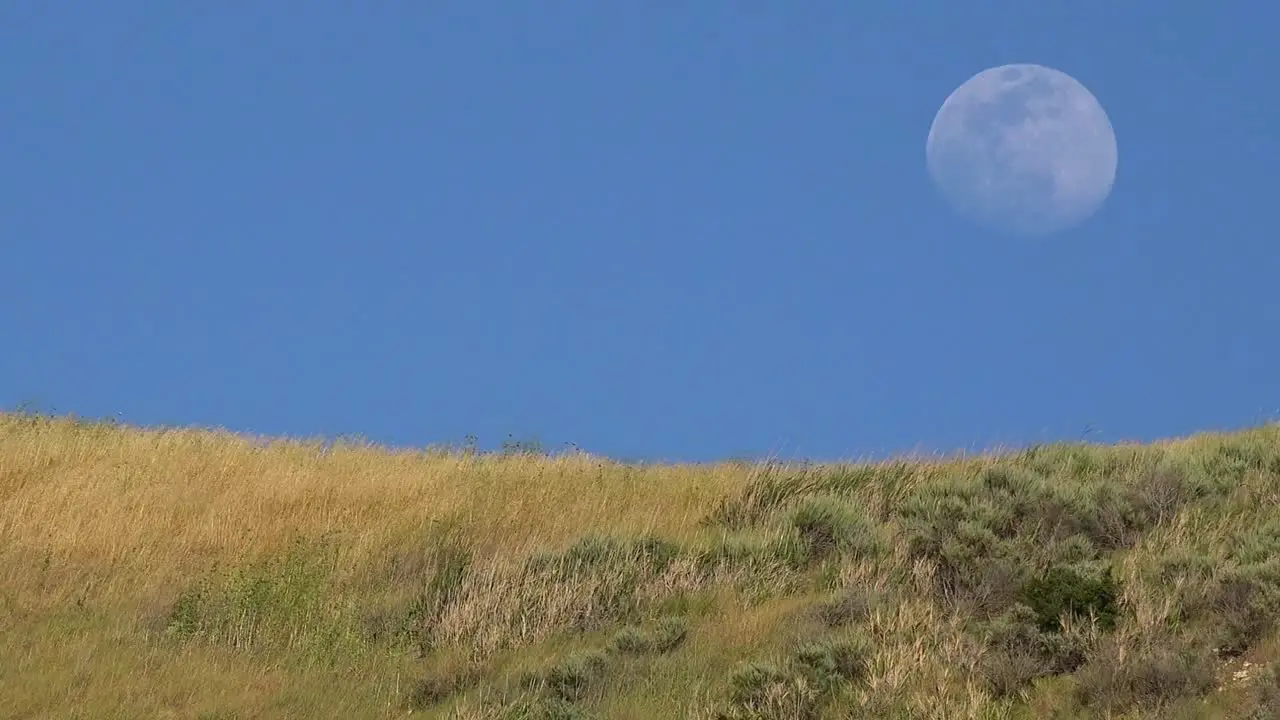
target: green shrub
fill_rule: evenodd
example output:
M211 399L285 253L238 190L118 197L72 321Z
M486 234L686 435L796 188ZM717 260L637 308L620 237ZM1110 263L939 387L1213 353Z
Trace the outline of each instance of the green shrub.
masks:
M1280 517L1272 516L1265 519L1256 527L1247 529L1247 534L1243 533L1234 539L1230 558L1240 565L1262 565L1280 557Z
M610 666L608 657L603 651L593 650L574 653L542 671L526 673L523 679L523 684L526 688L546 691L550 697L570 702L581 700L589 694L606 676Z
M1220 635L1216 643L1221 656L1234 656L1243 654L1267 636L1276 627L1276 616L1280 609L1280 579L1268 564L1226 568L1207 590L1204 609L1220 628Z
M1145 711L1160 710L1186 698L1202 696L1214 687L1215 665L1213 655L1203 648L1171 635L1163 635L1146 639L1135 646L1123 647L1116 635L1106 638L1076 674L1076 691L1081 704L1119 714L1137 707Z
M1087 578L1070 567L1054 566L1039 577L1031 579L1023 588L1020 594L1020 600L1035 613L1039 630L1043 632L1058 632L1061 628L1060 619L1065 614L1094 617L1102 629L1109 630L1114 628L1119 611L1118 600L1120 591L1109 566L1100 579Z
M797 570L805 568L809 563L808 547L794 531L770 538L766 538L755 535L727 535L718 538L695 554L697 564L703 573L709 575L719 570L759 579L782 570Z
M897 460L874 464L862 464L837 467L814 473L812 493L832 495L844 499L864 499L874 501L865 508L868 516L877 522L887 522L892 514L892 510L909 489L913 480L919 473L919 466L912 462ZM863 492L868 488L874 488L872 493Z
M687 620L680 617L669 617L659 621L651 632L646 632L642 629L634 626L623 628L614 637L610 647L616 651L629 654L662 653L671 651L680 646L685 640L688 630Z
M811 498L802 501L791 516L791 523L805 545L809 561L819 560L836 553L860 556L876 554L878 550L878 543L873 526L866 517L849 505L835 498L827 496Z
M638 627L626 627L615 634L611 645L614 650L625 653L634 654L642 654L650 651L651 643L649 635Z
M679 544L657 537L620 538L598 535L586 535L562 551L546 551L533 555L524 563L524 572L532 584L562 586L587 585L590 589L590 599L572 623L575 629L586 631L598 629L609 621L634 621L643 614L639 590L643 584L659 576L681 552ZM595 582L582 583L589 579Z
M528 561L528 569L533 572L551 571L558 578L564 580L588 576L603 569L614 569L622 565L635 567L644 573L661 573L681 552L678 544L660 537L647 535L636 538L620 538L598 535L587 535L580 538L562 552L546 552L535 555Z
M864 621L869 617L874 605L874 600L870 591L861 587L849 587L842 590L830 599L819 605L817 611L818 617L824 625L833 628Z
M644 535L631 541L630 552L648 566L649 572L660 573L666 570L674 560L680 557L682 550L680 544L668 539L653 535Z
M795 673L766 662L756 662L743 665L731 674L729 682L728 705L716 714L717 720L812 720L817 717L820 709L821 689L807 684Z
M818 481L809 472L787 472L768 470L748 484L738 496L721 500L702 523L706 526L719 526L732 530L746 529L760 525L775 512L785 507L799 497L812 492L818 487Z
M802 646L795 652L794 661L796 666L804 670L821 685L831 685L841 682L856 682L865 677L869 667L868 661L872 651L870 643L863 636L851 635L840 639L809 643Z
M413 628L417 646L422 654L428 654L435 646L435 629L441 616L458 595L470 571L473 561L471 550L461 543L445 542L435 548L431 562L433 570L426 586L409 608L406 626Z
M716 538L696 552L694 556L700 570L706 575L721 569L736 570L762 570L770 561L770 553L764 541L756 535L726 534Z
M860 494L867 488L876 488L873 497L880 499L875 509L876 520L883 522L889 519L889 505L883 501L902 495L912 479L918 474L918 464L904 461L892 461L879 464L861 464L819 468L772 464L764 466L756 477L737 495L722 499L702 521L703 526L715 526L736 530L758 527L805 498L821 494L847 500Z
M1024 564L1028 560L1011 542L1001 539L985 522L964 517L964 506L944 501L932 517L926 514L907 517L906 528L908 554L912 559L926 558L935 564L934 587L937 601L949 609L973 614L981 620L999 613L1014 602L1028 572Z
M210 602L211 589L207 580L200 580L179 595L169 612L165 630L167 634L183 638L194 638L202 632L206 623L205 614Z
M1229 548L1225 558L1185 551L1163 557L1151 582L1170 585L1181 581L1176 620L1196 622L1214 634L1212 641L1220 656L1229 657L1241 655L1269 635L1277 626L1276 618L1280 611L1280 523L1273 519L1242 533Z
M1268 442L1261 437L1251 434L1244 434L1231 438L1224 438L1217 447L1197 454L1196 459L1207 477L1220 489L1235 488L1244 482L1248 474L1259 472L1275 472L1280 469L1280 451L1274 442Z
M422 710L437 705L452 696L476 686L482 680L478 670L469 667L454 671L429 675L417 682L410 694L409 705L412 710Z
M1100 476L1107 473L1109 458L1114 451L1110 448L1091 445L1083 443L1050 443L1031 446L1013 458L1013 462L1020 466L1047 477L1066 477L1076 480Z
M1133 479L1112 479L1124 465L1115 467L1095 457L1090 452L1079 457L1066 453L1075 462L1098 463L1081 476L1062 475L1052 469L1057 461L999 464L972 475L945 478L933 486L919 490L903 507L901 513L908 527L920 536L922 528L932 527L935 535L954 534L960 524L978 525L1000 541L1015 541L1022 550L1052 547L1066 538L1081 534L1098 550L1112 550L1131 546L1143 532L1172 515L1199 492L1178 465L1151 465ZM1052 483L1036 467L1055 474ZM1052 562L1060 559L1039 555L1041 561Z
M801 644L784 667L771 662L751 662L738 667L729 677L727 703L715 716L720 720L806 720L819 717L822 710L845 688L863 679L868 673L872 647L869 641L861 635L847 635L839 638Z
M813 561L809 546L805 539L793 530L770 539L765 546L766 556L771 563L794 572L800 571L808 568Z
M688 634L688 621L681 617L669 617L661 620L657 623L651 635L651 649L656 652L668 652L677 648L683 644Z
M899 484L912 474L914 468L911 464L898 461L876 465L872 464L862 464L835 468L828 471L814 473L813 491L836 496L848 499L868 487L880 489Z
M323 544L315 545L299 540L285 554L231 569L221 575L202 579L180 594L168 613L166 632L172 636L226 644L238 648L291 645L310 642L317 650L344 631L325 611L331 589L329 578L331 547Z
M1018 604L999 617L987 623L979 624L977 631L985 648L978 670L990 693L998 697L1005 698L1021 694L1031 682L1038 678L1073 672L1085 662L1089 649L1085 640L1078 634L1067 635L1042 631L1037 612L1024 605Z
M1203 495L1205 490L1190 479L1184 466L1166 462L1136 476L1126 487L1126 500L1135 508L1135 516L1138 521L1136 529L1142 531L1171 520L1185 505Z

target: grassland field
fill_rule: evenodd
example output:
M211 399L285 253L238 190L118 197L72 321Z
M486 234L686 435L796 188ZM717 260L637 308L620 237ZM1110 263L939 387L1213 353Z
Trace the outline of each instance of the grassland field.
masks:
M219 430L152 428L24 412L0 414L0 718L187 718L736 719L905 718L1280 718L1280 424L1144 444L1052 444L975 455L859 463L727 462L707 464L627 464L579 453L386 448L363 442L259 438Z

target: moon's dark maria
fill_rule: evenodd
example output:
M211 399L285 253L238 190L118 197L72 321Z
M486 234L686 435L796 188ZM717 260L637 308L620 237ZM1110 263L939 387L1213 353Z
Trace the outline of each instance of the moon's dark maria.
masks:
M1111 191L1117 167L1117 144L1109 119L1095 97L1075 79L1057 70L1030 63L990 68L971 77L948 97L933 120L926 146L927 169L941 194L958 214L993 231L1026 236L1048 235L1078 225L1098 211Z

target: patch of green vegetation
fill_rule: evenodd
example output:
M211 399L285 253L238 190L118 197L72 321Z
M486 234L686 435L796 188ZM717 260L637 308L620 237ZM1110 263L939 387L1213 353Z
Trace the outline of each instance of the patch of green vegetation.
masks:
M432 572L426 586L409 607L403 626L411 635L422 653L428 653L435 647L436 641L434 630L443 612L459 593L473 562L471 550L461 543L445 542L434 548L431 560Z
M717 526L732 530L741 530L756 527L779 510L783 509L798 497L815 492L821 487L811 473L766 467L739 495L722 499L703 521L704 526Z
M1021 601L1035 613L1037 626L1041 632L1055 633L1061 631L1061 620L1064 615L1084 616L1093 619L1104 632L1114 629L1119 611L1118 603L1119 587L1109 566L1100 578L1087 577L1071 567L1063 566L1054 566L1041 576L1029 580L1020 591Z
M802 537L792 528L786 528L781 531L766 535L754 532L742 532L717 536L706 545L690 549L689 554L697 566L703 582L709 584L726 578L734 583L734 587L757 603L794 591L801 585L799 574L811 564L809 548Z
M1016 604L1002 615L975 628L974 634L981 637L983 649L978 671L988 691L998 698L1021 697L1032 683L1039 679L1073 672L1085 662L1092 646L1087 638L1078 633L1060 633L1056 627L1051 631L1045 630L1039 613L1026 605Z
M737 530L760 527L804 498L825 495L848 500L872 491L879 497L895 497L915 473L913 464L900 461L873 465L837 466L833 468L793 467L782 465L766 465L760 468L756 477L738 495L722 498L702 521L703 526ZM882 516L877 521L884 521L888 517Z
M1192 639L1179 636L1167 629L1138 638L1135 643L1126 643L1114 637L1103 640L1077 672L1077 696L1083 707L1111 714L1124 712L1137 708L1150 712L1165 709L1184 699L1203 697L1214 688L1215 680L1214 656Z
M600 692L600 685L605 679L612 666L611 657L603 650L590 650L573 653L542 671L528 674L523 683L526 689L543 692L558 700L572 702L583 700L588 694Z
M878 597L869 589L859 586L844 587L817 607L818 618L826 627L835 628L863 622L868 619L873 609L882 604L884 599Z
M680 646L688 635L688 621L681 617L667 617L657 622L651 631L637 626L627 626L617 632L612 640L612 648L618 652L637 655L668 652Z
M716 720L808 720L820 717L823 711L866 677L871 649L869 641L859 635L849 635L838 639L805 643L796 648L785 662L767 661L748 662L736 668L728 678L726 698L715 711Z
M414 684L409 694L408 705L411 710L421 710L433 707L456 695L472 688L479 684L484 679L481 670L473 665L459 668L450 668L446 670L429 673Z
M634 620L640 616L643 604L637 593L642 584L660 575L681 553L680 545L663 538L648 536L626 539L588 534L563 551L537 554L530 558L525 567L526 576L540 578L549 585L570 588L587 587L592 594L589 613L580 618L579 630L597 629L608 622ZM603 577L607 582L588 582Z
M347 620L333 604L330 583L334 547L327 543L309 543L298 540L285 554L242 566L196 582L177 597L168 616L165 631L168 636L179 640L205 642L241 649L269 648L280 649L304 648L313 654L332 657L362 643Z
M827 558L834 554L851 556L856 558L875 556L884 552L873 523L853 506L834 497L828 496L807 497L798 504L791 516L791 523L804 545L807 559L811 562Z

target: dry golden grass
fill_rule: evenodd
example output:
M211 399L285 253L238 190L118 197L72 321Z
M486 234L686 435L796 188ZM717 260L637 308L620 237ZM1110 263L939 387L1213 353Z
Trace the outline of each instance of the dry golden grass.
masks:
M21 414L0 416L0 696L12 717L703 717L854 717L969 718L1170 716L1124 705L1132 697L1173 698L1179 717L1234 717L1270 701L1263 687L1276 645L1270 625L1257 619L1271 568L1247 548L1280 549L1280 434L1276 426L1146 445L1048 448L1045 452L809 467L737 463L638 466L593 457L394 450L369 445L262 439L209 430L153 430ZM1157 680L1184 693L1143 694L1122 683L1076 692L1092 670L1043 675L1012 697L993 695L983 673L1001 658L956 595L945 566L968 530L946 529L945 503L989 492L1005 492L1045 518L1025 532L1050 533L1012 559L1035 571L1081 551L1110 563L1119 584L1123 620L1113 635L1091 625L1079 631L1087 653L1112 646L1119 653L1213 621L1209 615L1188 616L1239 570L1251 584L1228 598L1248 638L1253 684L1229 683L1205 698L1153 649ZM837 682L808 670L799 649L850 634L869 642L859 675ZM624 627L640 638L663 617L687 618L688 632L673 649L632 656L607 649ZM857 590L879 599L842 629L827 625L818 609L835 593ZM967 512L998 529L1006 511L977 499ZM1152 516L1145 521L1108 508L1120 492ZM1070 511L1089 521L1071 538L1050 531ZM1032 467L1035 481L984 480ZM815 527L788 515L806 497ZM940 532L943 544L929 551L918 533Z
M702 507L748 480L750 470L738 466L632 468L582 455L556 458L465 456L426 452L398 452L363 446L325 448L320 442L261 442L228 433L193 430L144 431L58 419L45 421L5 415L0 424L0 500L6 508L0 526L5 552L49 563L51 575L41 579L42 594L56 604L89 584L105 598L123 589L100 584L123 583L128 595L146 594L208 569L213 562L240 562L281 552L297 539L341 533L346 556L343 570L365 569L371 559L403 547L433 523L458 522L480 556L497 556L564 544L586 532L653 533L677 537L693 533ZM4 578L8 588L33 578L26 574ZM112 569L107 578L88 577L103 568Z

